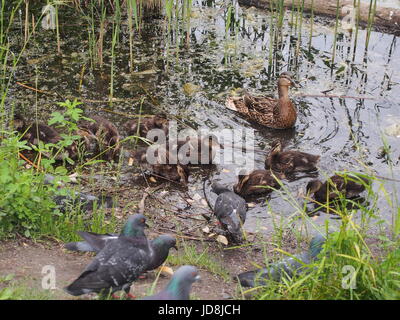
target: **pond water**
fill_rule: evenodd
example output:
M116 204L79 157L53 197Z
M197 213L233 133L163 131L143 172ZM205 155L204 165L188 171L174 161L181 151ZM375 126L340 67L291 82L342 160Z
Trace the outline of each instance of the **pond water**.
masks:
M101 112L104 108L127 114L138 114L140 109L139 97L146 95L142 110L142 114L153 114L162 110L195 128L208 128L214 130L248 128L254 131L255 168L264 168L264 160L272 141L280 137L288 148L321 155L320 176L323 180L337 170L347 170L368 173L399 180L400 133L386 130L400 123L400 50L397 36L372 32L368 49L364 48L367 31L360 29L356 47L353 35L344 32L338 35L334 65L331 69L332 52L334 40L334 22L316 17L310 44L310 20L304 15L302 28L290 26L291 12L286 12L281 40L271 45L271 18L268 12L252 8L235 6L236 27L227 36L225 24L227 10L222 1L198 1L194 0L189 27L186 23L172 24L169 33L165 19L157 19L143 25L141 36L135 35L133 74L129 62L129 36L127 24L123 24L115 56L114 89L112 106L105 102L109 99L110 73L111 33L106 34L104 50L104 66L91 71L87 27L70 9L60 7L60 30L62 55L58 55L54 31L38 30L29 44L15 73L15 80L54 94L36 94L14 83L7 98L8 107L22 108L32 116L37 108L40 119L48 119L49 113L57 107L55 103L73 95L85 100L84 108L88 114L99 113L113 120L120 128L127 119L119 114ZM249 92L261 94L276 94L276 79L281 71L291 70L301 83L303 88L292 90L291 94L299 112L297 124L293 130L278 131L255 126L224 107L225 97L239 88L246 88ZM309 178L284 183L293 199L288 203L280 193L274 192L270 197L258 199L255 206L248 211L247 230L271 230L273 223L288 223L298 213L294 202L301 206L303 201L300 195ZM206 192L212 204L216 196L209 192L209 181L216 180L230 186L237 182L238 165L217 165L215 169L197 171L190 177L188 193L194 198L196 193L204 197L203 182L206 178ZM391 207L382 193L377 215L390 222L396 209ZM389 199L400 198L398 182L383 181ZM334 216L322 213L307 222L322 225L329 220L333 226L339 222ZM379 156L384 140L391 146L393 166ZM179 195L182 191L171 187L168 197L179 206L186 207ZM16 25L14 43L16 53L22 42L22 29ZM330 89L329 95L349 97L343 98L312 97ZM380 193L381 182L375 182L373 188ZM195 85L193 92L184 89L186 84ZM191 31L189 37L185 33L186 27Z
M377 4L378 6L394 8L400 8L400 1L398 0L377 0ZM368 0L361 0L361 2L370 3L370 1Z

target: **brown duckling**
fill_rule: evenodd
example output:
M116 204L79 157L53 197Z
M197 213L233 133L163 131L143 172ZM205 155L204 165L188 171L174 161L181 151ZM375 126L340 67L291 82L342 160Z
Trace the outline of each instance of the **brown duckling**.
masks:
M218 149L224 147L218 143L218 138L214 135L208 135L203 137L187 137L186 140L178 140L177 143L178 152L178 156L180 163L185 164L190 164L194 165L199 164L212 164L215 157Z
M267 187L271 187L277 189L281 187L277 179L283 179L285 176L281 173L274 173L275 177L273 176L271 171L265 170L253 170L250 174L244 175L239 175L238 183L233 187L234 191L238 194L244 197L255 195L270 193L273 190Z
M50 126L42 123L33 123L29 124L21 114L14 114L14 127L19 133L23 134L22 139L27 140L29 144L37 146L41 140L45 144L56 144L62 140L60 135L57 130ZM70 158L75 158L77 153L76 145L72 143L66 150ZM55 160L62 160L66 154L60 153L56 153Z
M23 117L19 114L15 114L14 119L14 128L19 132L24 134L23 139L28 141L31 145L38 145L39 141L41 141L46 144L50 143L55 144L61 141L61 137L59 133L53 128L49 126L42 123L36 123L28 124Z
M324 202L331 201L337 199L341 194L347 198L355 198L366 189L365 185L369 185L370 181L366 178L359 176L353 175L351 176L333 175L324 183L319 180L313 180L308 183L306 189L308 194L314 194L314 199L320 202Z
M320 155L314 155L298 151L291 150L287 151L283 151L282 144L280 140L276 140L273 144L269 154L267 156L265 161L265 165L266 169L271 169L271 170L288 174L295 172L308 172L317 170L316 166L320 159Z
M278 88L279 100L271 97L257 97L246 94L242 97L238 98L232 97L228 97L226 103L226 107L234 111L235 111L251 120L267 127L278 129L284 129L291 128L294 126L297 119L297 111L289 96L289 87L291 86L298 87L299 85L292 79L293 75L289 72L283 72L278 79Z
M168 126L169 122L165 114L157 114L150 117L146 117L138 119L128 121L125 126L128 136L134 136L138 135L142 137L146 137L149 131L154 129L158 129L163 130L166 136L168 133ZM139 125L139 132L138 129L138 123Z
M114 159L115 157L119 155L120 145L120 137L119 132L115 125L108 120L102 117L98 116L94 116L90 118L94 121L85 120L80 123L79 127L81 135L89 148L93 148L94 139L97 139L97 144L96 153L104 153L104 157L108 160Z
M188 183L189 170L187 166L179 163L174 155L168 151L167 148L161 145L154 145L154 150L149 150L150 147L141 148L136 151L131 153L131 157L135 160L135 162L153 174L157 176L160 176L172 181L179 181L185 185Z

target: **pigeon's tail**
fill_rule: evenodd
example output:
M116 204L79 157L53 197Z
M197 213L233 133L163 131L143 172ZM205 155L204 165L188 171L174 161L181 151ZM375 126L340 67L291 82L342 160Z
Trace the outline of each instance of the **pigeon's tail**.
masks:
M254 287L258 285L265 285L266 283L265 281L267 277L268 279L268 274L265 269L259 269L255 270L249 271L237 275L237 278L242 287Z
M65 244L64 248L65 247L68 250L73 251L90 252L94 252L98 251L96 250L88 243L84 241L80 242L72 242Z
M241 286L246 287L253 287L255 286L255 282L254 282L256 274L257 273L255 269L254 271L250 271L242 273L236 276Z

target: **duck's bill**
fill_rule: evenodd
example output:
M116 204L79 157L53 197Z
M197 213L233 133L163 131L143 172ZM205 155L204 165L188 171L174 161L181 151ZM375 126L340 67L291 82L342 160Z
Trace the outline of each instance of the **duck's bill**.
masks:
M195 277L195 281L201 281L201 277L202 276L198 275Z
M302 86L298 81L291 79L291 83L293 87L298 88L302 87Z

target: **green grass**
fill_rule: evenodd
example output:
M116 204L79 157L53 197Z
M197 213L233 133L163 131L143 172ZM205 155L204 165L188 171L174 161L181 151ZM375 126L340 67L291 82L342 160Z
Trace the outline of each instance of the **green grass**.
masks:
M365 243L365 239L349 229L342 227L339 232L330 235L324 249L321 253L317 262L309 266L311 272L299 274L291 279L285 279L281 282L268 281L267 285L247 290L242 287L242 295L253 293L256 299L265 299L306 300L310 299L314 300L327 299L341 300L390 299L400 299L400 275L398 267L400 262L400 250L396 249L380 258L374 257L371 253L370 247ZM397 248L399 244L388 240L384 243L392 248ZM354 276L354 288L350 284L351 276Z
M23 284L23 280L15 280L13 274L9 274L0 278L0 300L50 300L54 298L50 290L45 290L33 289Z
M204 270L208 271L219 276L225 280L226 282L230 280L230 276L224 266L214 257L209 253L209 249L207 248L200 252L196 248L196 246L185 241L180 241L178 249L178 254L170 254L167 261L171 264L177 266L188 265L192 265Z

